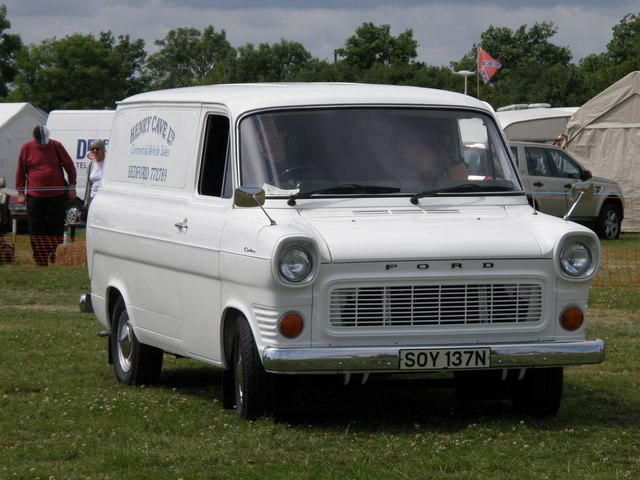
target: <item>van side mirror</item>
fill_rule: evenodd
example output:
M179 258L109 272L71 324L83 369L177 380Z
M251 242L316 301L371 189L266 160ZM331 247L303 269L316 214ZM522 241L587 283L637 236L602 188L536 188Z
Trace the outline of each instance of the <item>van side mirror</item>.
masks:
M264 205L265 201L265 193L264 189L256 187L238 187L234 192L234 205L240 207L253 207L260 206Z
M581 179L582 181L586 181L592 178L592 172L589 170L583 170L582 172Z
M247 208L259 206L269 220L271 225L276 225L276 223L269 215L263 207L266 198L264 189L256 187L238 187L234 192L234 206Z

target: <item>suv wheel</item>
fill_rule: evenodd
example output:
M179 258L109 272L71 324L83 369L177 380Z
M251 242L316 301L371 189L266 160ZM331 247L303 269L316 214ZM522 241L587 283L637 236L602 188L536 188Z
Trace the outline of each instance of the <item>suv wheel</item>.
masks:
M604 239L611 240L618 239L620 234L621 226L621 215L617 206L610 202L606 202L602 208L598 220L596 230L599 236Z

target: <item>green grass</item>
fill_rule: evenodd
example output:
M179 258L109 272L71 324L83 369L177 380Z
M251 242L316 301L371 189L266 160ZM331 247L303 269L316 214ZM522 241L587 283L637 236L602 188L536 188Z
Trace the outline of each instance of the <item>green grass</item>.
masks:
M605 290L591 292L601 300L591 303L589 337L607 340L608 355L604 364L566 368L564 399L558 416L541 421L517 416L505 405L497 403L456 404L450 390L400 386L359 390L318 389L297 395L295 414L284 423L265 418L251 423L238 419L233 412L222 409L219 370L193 361L166 356L160 386L131 388L117 384L107 358L107 340L96 335L101 328L93 316L78 312L77 297L89 288L85 269L72 267L39 268L13 266L0 269L0 479L406 479L624 479L640 478L640 312Z

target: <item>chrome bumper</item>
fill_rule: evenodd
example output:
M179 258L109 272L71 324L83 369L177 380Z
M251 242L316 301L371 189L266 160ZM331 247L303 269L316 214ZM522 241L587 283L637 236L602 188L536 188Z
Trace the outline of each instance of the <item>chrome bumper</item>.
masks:
M502 344L492 345L452 345L392 347L317 348L293 349L266 347L263 353L263 365L267 371L275 373L334 373L357 372L414 372L417 370L401 370L399 366L400 349L418 350L441 349L467 347L489 347L491 351L491 369L561 366L602 363L605 355L605 344L603 340L597 339L592 341L557 343Z

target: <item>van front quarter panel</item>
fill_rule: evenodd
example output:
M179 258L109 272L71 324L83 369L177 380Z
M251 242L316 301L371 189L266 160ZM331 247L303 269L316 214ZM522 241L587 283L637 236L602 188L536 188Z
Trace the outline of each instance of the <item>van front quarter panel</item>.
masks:
M491 108L471 97L424 88L345 84L250 84L206 86L146 93L123 100L116 110L101 188L91 206L87 226L87 250L92 300L97 318L110 332L110 354L118 380L129 385L160 380L163 352L197 359L222 368L223 407L235 408L242 418L252 418L284 407L275 403L296 375L358 376L363 382L372 375L448 373L457 380L487 374L509 387L516 410L553 415L560 404L564 366L602 362L605 342L585 339L589 282L599 266L600 247L596 235L585 227L531 209Z

